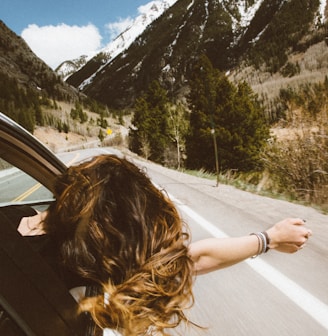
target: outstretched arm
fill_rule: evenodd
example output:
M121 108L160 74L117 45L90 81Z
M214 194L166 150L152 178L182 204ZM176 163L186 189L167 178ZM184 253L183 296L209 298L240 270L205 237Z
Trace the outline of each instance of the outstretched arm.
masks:
M266 231L268 240L264 240L265 234L259 234L259 233L241 237L225 238L211 238L198 241L190 244L189 249L190 255L194 262L194 270L196 274L203 274L233 265L253 256L261 254L266 241L268 242L268 247L281 252L290 253L294 253L303 247L307 240L312 235L312 231L306 228L303 220L296 218L288 218L277 223Z

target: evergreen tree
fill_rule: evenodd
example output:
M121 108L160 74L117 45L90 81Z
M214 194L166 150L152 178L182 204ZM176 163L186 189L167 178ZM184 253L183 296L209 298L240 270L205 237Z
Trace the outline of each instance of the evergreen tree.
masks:
M217 117L218 131L218 145L221 144L222 167L225 169L237 169L243 171L250 171L261 167L260 160L260 154L261 150L265 145L269 136L269 128L265 120L263 111L256 97L247 83L240 83L236 88L232 86L232 91L230 108L223 108L219 105L216 113ZM219 130L222 129L222 134Z
M204 168L211 171L215 171L215 160L214 139L217 145L221 170L234 169L242 171L249 171L258 168L260 160L259 155L261 149L269 136L269 129L264 118L264 114L256 97L249 86L243 82L236 87L218 70L213 68L206 56L202 56L193 71L193 78L190 84L191 89L189 100L191 110L190 121L190 133L187 140L187 167L194 169Z
M143 146L145 142L149 144L148 138L151 131L151 126L149 122L150 118L149 107L145 95L137 99L135 104L133 117L132 122L133 127L131 127L129 132L130 138L130 149L136 153L145 157L149 158L150 154L150 144L149 146L149 150L147 150L147 156L143 151Z
M34 128L35 127L34 112L33 108L29 107L31 108L22 108L19 112L17 122L27 130L31 133L33 134Z
M215 70L207 57L203 55L193 69L192 79L190 83L189 105L191 110L190 119L190 131L186 141L187 161L187 167L194 169L207 168L205 169L214 170L215 166L213 142L211 132L213 128L213 115L215 106L216 84L220 74Z
M97 118L97 124L102 128L106 129L108 127L108 123L106 118L105 117L105 112L106 111L103 110L99 111L100 115L100 116L101 117Z
M147 150L149 152L149 159L160 163L164 163L164 153L169 140L167 120L167 112L166 105L168 101L166 90L161 87L158 81L155 81L150 84L146 93L136 100L134 116L132 120L133 127L130 130L130 137L131 139L130 148L138 154L142 154L142 148L146 146Z
M102 132L102 128L99 128L99 130L98 137L101 142L103 142L103 141L105 137L105 135L103 131Z
M44 126L45 124L44 116L42 111L41 106L40 104L35 104L35 116L36 124L40 126Z
M41 125L44 123L43 116L41 108L41 102L39 98L39 94L34 90L30 88L23 88L19 87L17 80L13 78L11 78L7 75L0 72L0 110L7 115L20 124L25 128L32 133L36 124Z

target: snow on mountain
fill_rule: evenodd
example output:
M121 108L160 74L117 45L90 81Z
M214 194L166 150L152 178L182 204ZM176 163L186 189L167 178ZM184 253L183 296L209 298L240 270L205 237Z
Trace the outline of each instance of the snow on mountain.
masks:
M109 63L118 55L128 48L133 42L147 27L151 23L159 17L163 12L174 4L178 0L154 0L138 8L140 14L133 20L131 25L129 26L107 45L96 53L88 55L84 58L85 62L84 64L80 64L76 67L74 61L69 61L65 62L55 71L65 78L78 70L96 55L102 54L103 60L104 58L103 65L96 71L98 72ZM91 82L96 73L95 73L81 84L81 90L87 84Z
M158 18L163 12L178 0L155 0L157 1L152 1L143 6L139 7L140 15L136 17L131 25L104 48L100 51L109 55L108 62L130 46L133 41L141 34L150 23Z
M319 10L320 20L321 22L319 23L324 23L326 19L325 15L325 11L327 6L327 0L320 0Z
M236 33L240 28L244 28L247 27L262 4L264 0L258 0L254 2L252 6L247 6L246 1L240 0L239 0L235 2L238 9L239 15L238 19L232 15L228 9L227 12L231 14L230 15L232 22L232 28L234 33L236 37L235 38L234 44L237 44L239 39L242 37ZM221 0L221 4L225 9L225 3Z
M263 2L263 0L258 0L260 1L255 1L253 5L248 7L246 7L245 3L247 2L243 1L239 1L237 5L239 10L240 16L241 14L241 19L239 23L241 27L247 27L252 20L254 16L262 4Z
M76 59L68 61L65 61L58 66L55 70L63 79L64 80L66 80L68 76L78 70L87 63L87 61L97 54L93 52L92 57L90 53L90 55L83 55Z

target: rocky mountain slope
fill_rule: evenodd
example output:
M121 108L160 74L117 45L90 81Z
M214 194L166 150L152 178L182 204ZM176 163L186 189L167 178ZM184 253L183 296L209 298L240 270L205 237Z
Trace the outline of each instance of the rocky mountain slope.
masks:
M99 72L99 56L94 58L66 81L75 86L88 95L114 108L124 108L132 105L137 97L154 80L159 80L175 98L187 87L193 65L204 52L216 68L230 74L231 80L247 80L253 87L262 86L271 81L282 80L316 72L322 77L328 73L327 58L327 45L325 41L327 24L326 19L327 9L326 0L178 0L156 20L152 22L138 38L129 47L114 58L104 64L101 58L102 67Z

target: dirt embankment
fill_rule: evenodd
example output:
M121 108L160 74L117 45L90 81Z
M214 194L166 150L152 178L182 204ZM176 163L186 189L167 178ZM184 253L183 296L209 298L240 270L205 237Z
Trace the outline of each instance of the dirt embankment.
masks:
M56 153L58 152L95 147L103 145L126 145L127 143L128 129L130 122L129 116L124 118L124 126L119 123L117 119L110 117L106 118L108 128L101 128L98 124L99 115L95 113L86 110L88 117L88 121L84 123L74 120L70 118L70 113L74 105L63 102L57 102L58 108L55 110L45 110L44 113L50 115L57 120L69 125L69 132L59 132L55 127L49 126L37 127L34 131L34 136L44 144L52 151ZM101 131L103 138L101 142L99 135Z
M56 153L63 151L73 150L80 148L86 148L93 144L93 147L100 145L100 141L98 137L94 136L93 137L83 136L76 133L70 132L66 133L60 132L55 129L51 127L47 126L48 127L40 127L36 128L34 132L34 136L38 139L52 151Z

